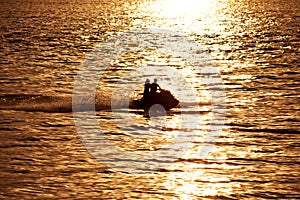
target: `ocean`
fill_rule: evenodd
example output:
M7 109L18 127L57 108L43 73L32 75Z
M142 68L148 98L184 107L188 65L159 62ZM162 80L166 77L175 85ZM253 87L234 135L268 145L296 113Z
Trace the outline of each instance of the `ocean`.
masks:
M1 0L0 5L0 155L0 199L300 199L299 181L300 175L299 145L300 141L299 71L300 49L300 1L266 0L241 1L235 0L128 0L124 1L110 0L42 0ZM129 109L128 105L131 99L140 99L144 82L148 77L152 81L156 77L160 86L168 90L180 101L179 106L158 116L154 115L146 116L143 110Z

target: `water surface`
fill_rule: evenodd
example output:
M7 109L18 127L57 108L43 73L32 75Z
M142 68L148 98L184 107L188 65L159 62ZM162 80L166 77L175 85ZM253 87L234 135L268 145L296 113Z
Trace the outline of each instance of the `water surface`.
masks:
M198 1L170 1L166 0L148 1L45 1L1 1L0 55L1 147L0 175L1 179L0 198L7 199L121 199L127 198L156 199L299 199L299 61L299 17L300 9L298 0L290 1L271 0L239 1L212 0ZM147 153L155 151L175 140L177 131L185 131L192 139L192 146L184 155L180 155L166 167L139 174L116 170L99 162L89 153L80 139L75 126L72 111L72 95L75 78L88 55L97 45L123 31L144 27L156 27L180 32L195 40L207 53L220 72L226 93L226 118L224 127L213 152L205 159L200 159L197 151L203 144L211 121L212 109L208 88L201 75L188 72L189 64L174 55L159 54L146 49L141 52L129 52L111 65L99 83L96 102L97 118L104 133L114 144L128 151ZM110 97L119 81L127 80L124 75L142 63L148 64L148 70L129 81L136 82L135 94L141 91L144 78L159 76L161 84L172 89L172 81L165 77L164 69L170 67L187 77L174 83L182 84L184 80L191 83L197 97L191 106L182 106L173 110L164 118L145 118L142 111L129 110L132 123L118 120L110 110ZM198 119L188 131L182 127L182 116ZM184 96L172 91L177 98L184 100ZM155 163L166 162L166 158Z

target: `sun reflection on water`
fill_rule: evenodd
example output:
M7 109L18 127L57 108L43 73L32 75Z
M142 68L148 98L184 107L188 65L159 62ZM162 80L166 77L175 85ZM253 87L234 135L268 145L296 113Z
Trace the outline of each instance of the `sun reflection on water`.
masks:
M181 167L184 172L173 172L169 174L169 179L165 184L166 188L175 191L179 198L180 199L195 199L195 197L201 198L206 197L219 196L217 195L227 196L233 193L233 188L235 187L234 183L231 183L229 178L225 176L215 173L211 173L200 164L185 163ZM225 168L229 168L231 167L225 166L220 166ZM214 171L211 168L210 171Z
M156 1L152 6L159 10L158 11L162 17L174 18L181 17L187 18L188 17L194 17L196 13L197 15L201 14L210 9L213 7L214 0L200 0L202 1L196 0L184 0L186 1L180 0L162 0L160 1Z
M224 17L219 11L224 9L227 5L224 0L170 0L157 0L153 2L152 1L143 3L140 7L138 12L144 13L148 13L152 16L151 19L144 20L143 23L147 26L151 26L165 28L170 28L174 29L179 30L185 33L191 33L204 34L210 32L220 31L225 29L227 27L220 23ZM137 20L136 23L141 24L140 20Z
M176 171L169 173L168 181L165 182L165 187L175 192L179 199L191 199L216 196L221 195L227 195L232 194L233 186L229 178L218 173L214 170L228 170L229 166L222 164L216 166L200 159L199 151L206 135L207 123L210 121L211 113L203 115L202 113L200 122L195 130L190 130L188 134L196 136L193 146L182 156L183 161L177 162L169 168ZM137 12L145 13L149 13L150 18L142 20L138 19L135 23L142 24L147 27L151 26L179 31L191 36L196 35L204 35L224 31L227 27L221 21L226 17L223 12L218 12L227 6L226 2L222 0L157 0L155 1L147 1L141 5ZM199 88L199 85L204 85L200 81L199 76L193 77L193 72L186 63L182 63L181 71L185 80L189 79L189 84L198 91L195 96L200 97L197 102L202 101L209 96L209 91L205 88ZM161 79L160 84L168 89L173 89L174 93L179 97L186 97L182 95L180 89L174 90L178 86L170 84L169 80ZM181 119L174 120L173 115L167 122L168 127L181 121ZM224 46L217 48L229 48ZM176 132L170 131L171 135ZM152 70L149 75L154 72ZM190 110L185 111L190 112Z

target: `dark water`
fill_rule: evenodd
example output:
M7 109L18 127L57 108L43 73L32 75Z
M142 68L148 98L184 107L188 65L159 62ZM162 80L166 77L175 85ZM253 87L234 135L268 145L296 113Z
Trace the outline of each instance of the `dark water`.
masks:
M0 138L0 199L9 199L164 199L300 199L299 174L300 169L299 148L300 141L299 130L299 97L300 1L260 0L246 1L206 0L170 1L166 0L148 1L49 1L14 1L0 1L0 18L0 103ZM180 32L195 40L206 52L220 72L226 95L226 118L222 133L215 144L215 149L204 159L197 157L197 150L202 146L211 123L212 109L210 95L202 75L188 71L189 65L177 57L154 52L146 49L139 52L130 52L122 56L107 69L98 84L96 101L97 119L102 130L110 141L124 150L143 153L155 152L161 147L172 142L177 132L183 132L192 138L190 149L183 155L175 155L175 160L151 172L137 174L115 169L100 162L87 150L76 129L72 109L72 94L76 77L84 62L95 47L120 32L142 27L156 27ZM190 102L189 95L184 95L185 89L172 91L182 104L163 117L145 118L142 111L129 110L131 122L127 122L124 110L116 115L110 111L111 95L120 81L137 85L134 94L142 90L143 79L157 77L164 87L171 89L186 82L193 86L197 98ZM169 67L184 75L185 79L170 81L166 75ZM157 160L153 160L146 164L168 163L168 156ZM140 63L149 65L144 70L132 73ZM183 124L182 118L188 118L188 124ZM176 139L179 146L185 141ZM96 127L90 127L92 135ZM185 126L194 128L184 129Z

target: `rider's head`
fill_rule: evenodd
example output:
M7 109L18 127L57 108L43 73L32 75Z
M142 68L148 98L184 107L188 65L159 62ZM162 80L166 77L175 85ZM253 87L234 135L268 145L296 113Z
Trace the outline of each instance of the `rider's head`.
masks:
M148 79L146 79L145 84L151 83L150 82L150 80Z
M155 83L157 83L157 79L155 77L154 82Z

